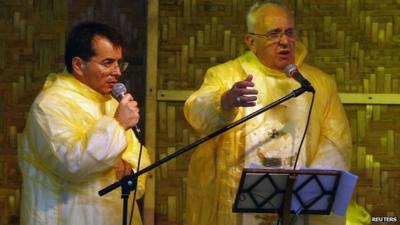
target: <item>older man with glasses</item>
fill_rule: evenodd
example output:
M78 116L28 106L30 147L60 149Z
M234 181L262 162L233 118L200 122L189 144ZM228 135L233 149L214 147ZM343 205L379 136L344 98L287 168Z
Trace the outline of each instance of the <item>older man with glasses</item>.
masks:
M18 154L23 177L21 211L21 225L28 225L53 225L57 224L70 225L82 224L89 225L102 225L119 224L122 220L122 203L120 194L116 191L102 197L98 195L98 191L126 175L132 174L132 168L137 169L140 144L130 128L135 127L139 119L139 109L136 102L130 94L125 94L119 103L109 95L121 74L129 64L122 61L123 51L123 38L114 28L104 24L93 22L84 22L74 27L68 36L65 52L66 71L48 76L43 88L32 105L21 141ZM141 176L138 181L137 196L141 197L144 192L146 176ZM148 152L144 149L141 160L141 168L150 164ZM136 206L134 225L141 224L140 215Z
M296 40L296 33L294 19L286 7L278 3L263 2L253 4L247 15L247 33L243 39L250 50L237 58L209 69L199 90L195 91L186 101L184 111L187 120L195 130L202 134L208 134L263 107L300 87L299 83L285 75L284 70L293 63L315 89L315 102L306 136L303 142L303 136L312 99L312 94L306 93L288 101L228 131L204 144L193 153L189 167L188 182L187 225L268 225L268 214L233 214L232 210L242 169L257 164L268 167L292 169L301 143L303 143L299 156L297 166L304 167L335 168L345 170L349 170L352 145L349 125L342 105L338 96L334 79L320 70L303 62L307 54L306 48ZM345 217L333 215L294 218L291 224L329 224L336 225L345 224Z

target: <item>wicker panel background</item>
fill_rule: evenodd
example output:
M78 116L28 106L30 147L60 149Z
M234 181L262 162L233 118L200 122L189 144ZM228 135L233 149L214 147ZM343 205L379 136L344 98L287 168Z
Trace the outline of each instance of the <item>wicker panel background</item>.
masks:
M0 96L0 112L1 116L0 129L0 224L18 224L21 176L19 170L16 155L17 138L22 131L25 123L26 114L35 95L40 88L45 75L52 71L57 71L62 68L63 60L65 24L66 18L65 1L43 0L39 1L25 0L1 0L0 5L0 77L1 81Z
M295 14L297 28L300 34L299 39L308 46L309 52L307 62L320 68L336 78L340 92L363 93L399 93L400 66L399 62L400 28L400 1L390 0L377 1L369 0L285 0L289 7ZM159 31L158 74L157 81L158 91L179 101L163 100L164 94L159 95L157 114L157 158L161 158L192 142L199 138L186 123L182 111L183 103L178 95L184 90L190 91L199 87L206 69L213 65L224 62L241 54L246 49L242 38L245 31L244 17L248 7L254 0L159 0ZM400 215L400 156L399 141L400 130L398 117L400 108L396 105L355 105L344 105L351 124L354 141L352 171L360 176L354 199L373 215ZM186 172L191 153L187 153L181 157L165 165L157 171L156 182L156 224L184 224L185 210L185 191Z
M26 115L33 100L40 89L46 76L51 72L61 71L64 67L64 53L65 35L70 28L79 21L92 20L108 23L123 32L127 45L124 57L131 63L122 80L135 96L140 105L144 106L144 101L145 89L141 88L145 85L146 29L146 1L142 0L133 1L123 0L116 2L101 0L86 0L82 1L64 0L0 0L0 117L0 225L19 224L19 208L21 177L17 160L17 140L25 125ZM143 118L145 113L144 107L142 107L141 113ZM140 126L144 126L144 120Z

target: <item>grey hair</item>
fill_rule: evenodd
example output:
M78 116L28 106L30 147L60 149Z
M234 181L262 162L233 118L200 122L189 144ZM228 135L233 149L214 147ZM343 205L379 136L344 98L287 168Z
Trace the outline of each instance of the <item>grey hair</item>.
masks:
M247 32L252 33L250 32L254 32L255 27L256 19L254 15L257 10L264 7L272 6L276 6L280 8L281 8L288 13L288 15L292 16L292 15L287 7L279 0L265 0L261 1L256 1L249 9L247 13L246 18Z

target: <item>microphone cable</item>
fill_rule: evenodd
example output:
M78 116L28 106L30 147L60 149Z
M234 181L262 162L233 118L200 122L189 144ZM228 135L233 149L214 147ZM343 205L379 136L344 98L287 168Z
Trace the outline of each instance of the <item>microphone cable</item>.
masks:
M315 94L314 92L310 92L312 93L312 98L311 103L310 105L308 114L306 124L302 138L296 155L296 159L293 167L293 171L295 171L297 166L297 164L299 157L302 146L303 143L306 135L310 120L311 116L312 109L314 104Z
M136 132L134 136L138 139L139 145L139 153L137 165L136 172L139 171L140 167L142 151L143 149L143 145L140 139L138 138L142 139L142 137L140 131L137 127L135 127L137 132ZM130 225L132 224L132 221L134 218L133 214L135 206L137 192L138 182L138 178L140 177L136 177L136 181L134 189L134 195L131 208L129 224Z

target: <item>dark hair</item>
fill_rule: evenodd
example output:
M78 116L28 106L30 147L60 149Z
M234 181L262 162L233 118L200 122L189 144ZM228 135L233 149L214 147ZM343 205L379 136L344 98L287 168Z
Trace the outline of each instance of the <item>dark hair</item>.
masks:
M80 57L85 61L89 61L91 57L95 55L95 52L92 45L92 41L95 36L99 36L103 37L107 39L116 47L124 48L124 42L121 34L117 30L110 26L102 23L96 22L82 22L77 25L69 32L66 43L65 50L65 64L68 72L72 73L72 59L75 57Z

